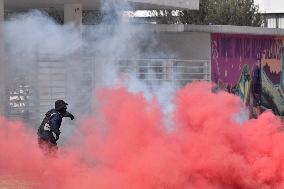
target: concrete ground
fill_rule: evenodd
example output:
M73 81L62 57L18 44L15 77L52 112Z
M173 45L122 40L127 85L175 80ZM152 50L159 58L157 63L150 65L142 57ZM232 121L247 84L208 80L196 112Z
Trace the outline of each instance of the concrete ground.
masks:
M20 180L15 177L5 177L1 176L0 179L0 189L31 189L36 188L35 185L27 183L24 183L26 182Z

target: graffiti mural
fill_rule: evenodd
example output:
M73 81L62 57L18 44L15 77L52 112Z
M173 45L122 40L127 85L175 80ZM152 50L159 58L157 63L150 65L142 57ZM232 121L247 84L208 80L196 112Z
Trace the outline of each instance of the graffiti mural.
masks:
M211 39L212 81L218 84L219 88L235 94L241 97L245 105L249 107L255 113L267 109L271 109L275 114L284 115L284 78L282 74L284 58L282 56L284 52L282 46L284 39L279 37L263 35L250 35L228 34L212 34Z

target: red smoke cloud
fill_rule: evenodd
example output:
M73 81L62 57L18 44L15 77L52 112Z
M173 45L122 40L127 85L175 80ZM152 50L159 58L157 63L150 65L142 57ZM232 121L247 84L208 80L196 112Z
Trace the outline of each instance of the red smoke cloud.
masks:
M71 189L86 188L109 189L117 188L154 189L165 188L169 189L206 188L284 188L284 132L280 132L281 121L271 113L264 113L257 119L238 123L235 118L242 109L240 99L226 92L212 93L210 84L200 83L193 83L178 91L174 102L176 106L172 116L173 122L171 131L167 131L163 122L163 114L156 100L148 101L140 94L132 94L123 88L102 90L98 95L99 107L92 117L83 120L80 129L80 133L68 142L68 147L61 148L57 158L49 158L44 156L38 147L35 132L28 129L22 124L8 121L4 118L0 118L0 177L13 177L27 183L32 183L33 188L48 188Z

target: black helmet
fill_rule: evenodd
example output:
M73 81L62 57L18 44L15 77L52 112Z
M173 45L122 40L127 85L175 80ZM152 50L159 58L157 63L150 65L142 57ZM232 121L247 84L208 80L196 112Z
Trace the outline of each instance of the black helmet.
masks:
M62 100L57 100L55 103L55 109L58 110L59 110L67 106L68 104Z

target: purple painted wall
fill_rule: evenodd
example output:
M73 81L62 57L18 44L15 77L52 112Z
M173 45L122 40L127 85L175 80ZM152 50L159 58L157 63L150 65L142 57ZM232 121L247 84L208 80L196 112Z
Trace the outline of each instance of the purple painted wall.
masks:
M254 97L257 92L255 86L257 78L256 70L259 68L261 77L260 78L260 83L261 99L261 106L272 109L275 113L283 115L284 111L284 103L282 81L282 46L284 39L276 36L258 35L250 35L224 34L215 33L211 35L211 43L212 81L218 84L220 88L241 96L246 105L255 105L255 102L259 100Z

